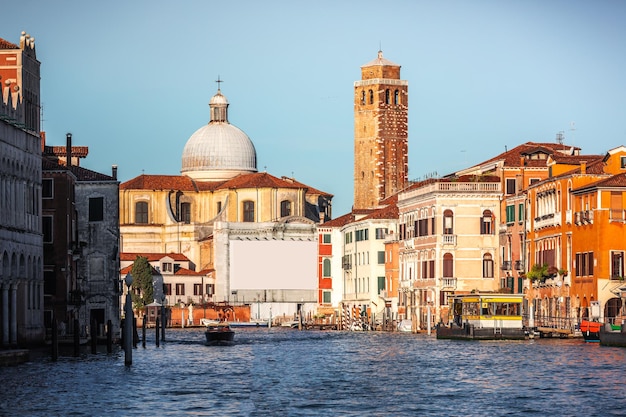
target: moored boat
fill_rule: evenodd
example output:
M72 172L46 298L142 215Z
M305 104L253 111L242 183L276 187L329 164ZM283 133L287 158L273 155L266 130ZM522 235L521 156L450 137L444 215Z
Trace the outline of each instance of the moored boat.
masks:
M626 347L626 324L622 324L621 326L612 325L608 323L600 327L599 337L600 345L607 346L622 347Z
M206 337L207 344L213 345L216 344L229 344L233 342L235 333L230 327L227 323L219 322L217 323L210 323L206 325L205 337Z
M509 340L524 340L530 338L527 330L523 327L522 316L522 310L523 294L482 294L476 293L456 296L449 299L450 305L449 325L438 324L437 329L437 339L486 340L504 339Z
M580 324L580 330L585 341L586 342L600 342L600 328L602 327L602 323L595 321L591 321L583 319Z

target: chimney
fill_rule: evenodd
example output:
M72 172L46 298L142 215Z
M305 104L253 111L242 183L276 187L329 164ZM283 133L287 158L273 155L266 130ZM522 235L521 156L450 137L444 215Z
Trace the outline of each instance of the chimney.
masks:
M118 168L117 165L112 165L112 176L116 181L117 179L117 172Z
M580 164L580 173L582 174L586 174L586 161L581 161Z
M71 149L72 145L72 134L67 132L66 137L66 166L69 168L71 165L71 159L72 153Z

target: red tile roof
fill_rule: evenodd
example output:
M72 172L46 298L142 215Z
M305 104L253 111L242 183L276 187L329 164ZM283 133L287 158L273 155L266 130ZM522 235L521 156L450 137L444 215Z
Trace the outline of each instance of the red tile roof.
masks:
M373 213L360 220L386 219L399 219L399 212L397 204L391 204L383 208L375 210Z
M128 190L132 189L141 190L170 190L193 191L211 191L223 189L260 188L280 188L303 189L307 190L307 193L319 194L327 196L332 196L332 195L313 188L292 179L281 179L265 172L259 173L241 174L229 180L220 182L202 181L196 181L186 176L181 175L177 176L167 175L147 175L143 174L125 182L120 185L120 190Z
M574 192L579 191L589 190L597 188L619 188L626 187L626 174L620 173L621 174L614 175L608 178L602 179L593 183L587 184L572 191Z
M111 176L103 174L78 166L71 166L70 170L76 177L78 181L117 181ZM63 163L59 163L59 161L52 159L43 157L42 160L42 167L43 171L52 171L67 170L67 166Z
M353 213L348 213L344 215L328 221L323 223L320 227L342 227L354 221L355 217Z
M504 167L520 167L521 158L538 152L543 152L551 155L558 151L564 154L564 152L579 151L581 148L555 143L544 143L526 142L526 143L519 145L512 149L504 152L477 165L486 165L494 162L504 160ZM546 160L537 159L537 160L524 158L526 166L546 166Z
M0 38L0 49L19 49L19 46L8 41L2 38Z
M176 261L189 261L189 258L182 254L178 253L140 253L120 252L120 261L135 261L138 256L144 257L150 262L157 261L165 257L169 257Z
M174 274L175 275L187 275L200 276L208 274L201 271L199 272L194 271L184 268L180 267Z

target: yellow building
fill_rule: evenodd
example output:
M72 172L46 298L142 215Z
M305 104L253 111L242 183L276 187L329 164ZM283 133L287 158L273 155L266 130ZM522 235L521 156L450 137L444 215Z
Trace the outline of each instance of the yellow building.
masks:
M180 253L189 258L198 270L215 270L216 287L214 299L218 302L243 303L265 303L254 310L266 309L265 315L290 314L303 309L308 302L317 304L316 225L330 219L332 195L322 192L288 177L276 177L265 172L257 172L256 150L250 138L241 130L228 122L228 102L219 89L210 102L210 122L191 135L183 150L181 175L141 175L120 185L120 212L121 252L156 253ZM296 273L293 263L312 253L313 262L301 273ZM271 306L271 302L291 304L287 309L284 304Z

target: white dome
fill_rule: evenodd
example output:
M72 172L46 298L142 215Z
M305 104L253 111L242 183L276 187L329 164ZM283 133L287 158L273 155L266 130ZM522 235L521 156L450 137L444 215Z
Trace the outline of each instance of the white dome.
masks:
M218 89L217 94L210 100L211 114L211 122L194 132L185 145L182 157L182 168L181 173L195 179L203 181L217 181L229 179L241 173L257 172L256 163L256 151L252 142L246 134L240 129L228 122L227 115L228 102Z

